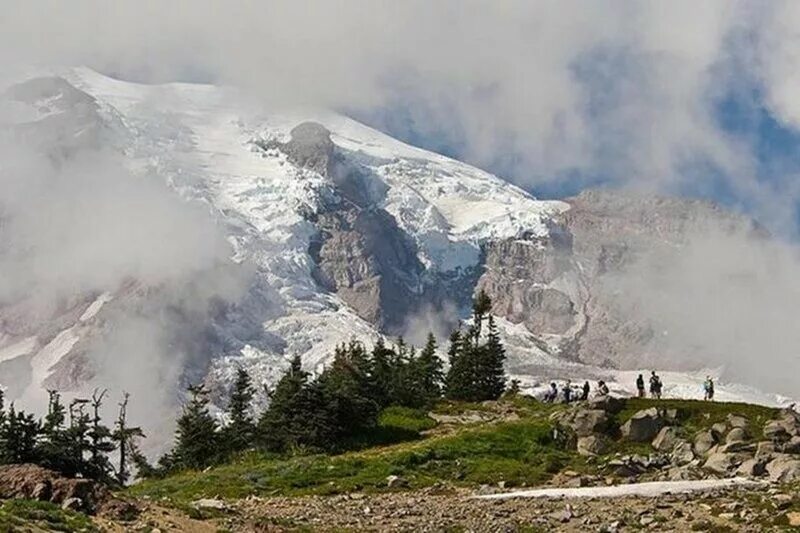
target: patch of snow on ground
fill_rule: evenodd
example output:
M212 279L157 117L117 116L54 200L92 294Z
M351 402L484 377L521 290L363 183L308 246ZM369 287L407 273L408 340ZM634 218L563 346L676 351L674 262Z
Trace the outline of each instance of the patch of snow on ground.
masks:
M105 304L111 301L113 297L110 293L104 292L86 309L79 319L80 322L86 322L90 320L96 316Z
M31 353L37 344L37 337L32 336L0 349L0 362L11 360L23 355Z
M476 496L475 499L498 500L517 498L608 498L628 497L632 496L649 498L667 494L680 494L709 491L735 487L752 487L764 485L765 482L751 480L744 478L731 478L727 479L706 479L702 480L645 482L610 486L571 488L549 488Z

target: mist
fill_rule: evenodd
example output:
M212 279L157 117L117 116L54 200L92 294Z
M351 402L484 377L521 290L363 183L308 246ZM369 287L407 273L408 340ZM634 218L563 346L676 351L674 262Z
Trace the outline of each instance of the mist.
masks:
M796 97L800 59L800 9L795 2L703 1L586 2L513 0L493 3L464 0L387 2L345 1L315 2L109 2L80 0L5 2L0 27L0 85L31 67L85 65L118 78L146 83L203 82L235 86L267 110L308 105L339 109L397 136L445 152L502 175L528 191L595 185L716 198L758 219L778 240L723 234L694 235L685 247L641 261L609 284L623 306L632 306L658 326L658 347L694 366L724 365L729 376L785 392L797 386L797 336L794 326L800 268L797 249L800 181L791 169L760 175L759 141L753 133L734 134L720 122L719 107L733 91L791 133L800 129L800 102ZM83 148L63 159L5 139L0 145L0 304L27 301L41 314L80 294L114 291L131 279L156 292L114 330L105 331L87 352L98 364L114 353L104 386L135 391L147 410L164 410L176 393L161 386L178 381L198 325L214 313L217 302L235 303L248 281L248 267L232 265L230 246L207 204L181 200L159 177L127 168L120 153ZM407 330L446 331L451 321L424 310L408 320ZM188 335L177 339L170 333L179 322Z

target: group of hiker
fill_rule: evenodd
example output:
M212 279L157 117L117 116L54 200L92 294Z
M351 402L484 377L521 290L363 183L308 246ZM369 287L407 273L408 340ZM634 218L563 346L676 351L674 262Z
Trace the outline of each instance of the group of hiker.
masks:
M573 387L572 382L568 380L559 388L556 382L551 382L550 387L544 395L543 401L547 403L569 403L575 401L583 401L588 400L591 389L589 381L585 381L581 387ZM647 397L646 387L649 383L649 397L656 399L662 399L663 383L655 371L652 371L647 385L643 376L639 374L636 380L637 397L643 398ZM714 380L708 375L703 385L704 395L704 400L711 401L714 397ZM605 382L601 380L597 383L596 396L609 395L609 389Z
M651 371L651 375L649 379L649 386L650 396L653 398L660 399L662 394L663 384L660 377L656 373L655 371ZM642 398L646 397L645 388L645 382L642 374L639 374L636 381L636 385L638 397Z
M551 382L550 388L544 395L543 401L547 403L569 403L575 401L583 401L588 400L591 389L589 381L585 381L581 387L577 388L573 388L571 381L567 380L560 390L555 382ZM602 396L610 394L608 387L603 380L598 381L596 392L598 396Z

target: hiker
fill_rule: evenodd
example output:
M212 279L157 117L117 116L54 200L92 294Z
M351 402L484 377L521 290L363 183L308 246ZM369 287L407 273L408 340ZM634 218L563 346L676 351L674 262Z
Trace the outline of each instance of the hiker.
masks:
M650 392L652 398L661 399L662 384L660 379L657 375L655 371L652 370L650 380Z
M713 401L714 391L714 383L711 377L707 376L703 386L704 388L704 400L709 401Z
M584 401L588 400L589 395L590 391L590 385L588 381L585 381L582 388L582 393L580 399L580 400Z
M640 398L644 398L645 396L645 384L644 379L642 374L639 374L636 381L636 386L639 399Z
M572 399L572 394L571 383L568 379L563 387L562 391L564 403L570 403Z
M558 393L557 386L555 382L551 382L549 390L545 393L544 400L546 403L550 403L554 402L557 398Z
M601 396L605 396L609 394L609 390L607 386L604 381L600 380L599 382L598 380L598 394Z

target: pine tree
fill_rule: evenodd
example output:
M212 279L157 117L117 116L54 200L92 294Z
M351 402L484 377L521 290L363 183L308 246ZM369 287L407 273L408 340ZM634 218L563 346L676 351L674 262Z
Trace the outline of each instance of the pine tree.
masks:
M472 358L472 354L471 345L468 338L464 338L460 330L456 330L451 333L449 349L448 350L449 368L445 380L445 393L447 398L453 400L469 400L473 395L473 380L471 376Z
M203 384L189 386L188 390L190 397L189 401L184 405L182 413L177 422L176 441L172 454L176 468L202 469L218 461L221 455L220 445L216 421L209 412L207 392Z
M116 447L112 438L112 431L102 423L100 411L107 389L99 392L95 389L91 400L92 414L90 419L91 423L87 434L89 442L88 450L89 456L84 474L87 478L108 482L112 479L113 468L107 454L114 451Z
M506 379L504 365L506 357L505 350L500 339L496 324L493 316L489 314L487 328L487 341L483 349L480 372L481 380L480 388L482 392L483 399L488 400L495 400L501 397L506 388Z
M230 452L239 452L252 446L255 432L255 425L250 414L250 407L254 394L250 376L245 370L239 368L230 398L229 407L230 423L223 429L224 440Z
M13 402L4 417L6 421L0 430L0 441L2 445L0 463L11 463L15 464L36 462L35 446L40 427L32 414L28 414L23 411L16 411Z
M443 365L441 360L436 354L437 345L436 340L433 334L429 333L426 344L424 348L414 362L414 371L416 384L415 389L419 390L422 405L429 404L441 397L442 392L443 372Z
M376 343L371 353L370 360L370 369L369 374L373 390L372 397L380 407L387 407L391 401L392 368L391 364L395 357L394 351L387 347L381 337Z
M360 343L353 341L348 345L337 348L331 365L323 372L318 381L322 387L327 405L326 411L333 414L332 424L336 433L342 438L353 435L364 428L373 426L376 422L379 406L372 397L368 371L369 367L365 350Z
M138 451L136 444L136 439L145 437L141 427L129 427L127 423L127 409L130 396L126 391L119 405L119 409L117 418L111 438L116 444L119 456L115 479L120 486L124 486L130 479L130 468L128 462L129 456L136 467L141 478L152 474L152 468ZM137 463L137 455L140 455L139 460L144 460L144 468L141 463Z
M59 392L52 390L48 390L48 410L42 424L41 437L37 446L37 454L42 466L65 474L77 472L79 465L75 464L70 455L70 447L69 436L65 427L66 419L66 409L61 401Z
M282 451L299 443L304 423L298 418L308 414L308 395L304 394L308 386L308 375L302 368L300 355L293 358L289 368L284 374L269 395L270 403L267 409L262 415L258 422L258 439L261 446L270 451Z
M65 438L66 444L65 453L68 461L66 475L73 476L86 473L88 469L85 457L91 446L89 434L91 422L89 416L85 411L85 407L90 400L85 399L75 398L70 402L69 409L69 426L65 431Z

